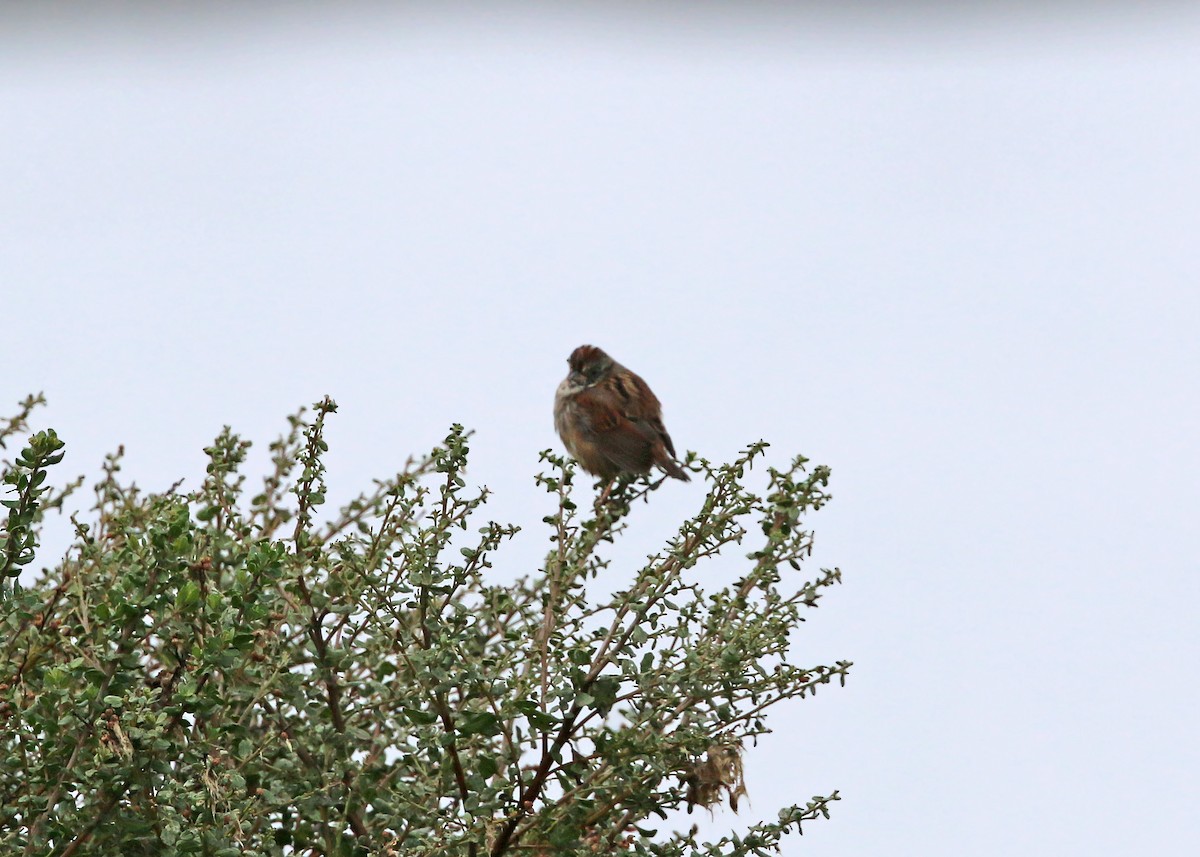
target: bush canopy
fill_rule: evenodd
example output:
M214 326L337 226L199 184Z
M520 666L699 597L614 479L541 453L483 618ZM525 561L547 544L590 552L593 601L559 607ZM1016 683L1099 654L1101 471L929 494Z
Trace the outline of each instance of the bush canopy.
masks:
M574 464L548 451L542 453L549 551L540 570L515 578L490 571L517 527L480 519L488 491L467 485L468 433L454 425L440 445L333 513L325 513L324 425L337 406L328 398L290 418L288 431L270 446L271 465L259 491L249 492L241 470L250 444L226 428L207 450L207 476L196 491L146 493L120 480L120 452L106 458L91 510L72 515L74 542L61 561L24 587L16 576L35 559L44 515L63 506L80 481L53 488L46 477L64 456L63 442L50 430L29 434L28 419L42 399L32 396L0 429L0 445L22 438L23 450L3 467L7 518L0 544L0 844L7 855L479 855L530 854L749 855L776 851L782 836L827 813L837 791L780 809L777 817L712 843L663 826L670 810L733 806L746 794L741 765L773 706L845 679L850 662L801 666L789 660L793 631L841 572L799 573L813 546L803 517L826 503L829 471L798 457L783 469L769 468L761 495L746 488L746 474L765 454L762 442L719 467L690 454L684 465L708 482L702 507L614 593L604 579L606 550L657 485L646 480L620 485L604 503L576 503ZM744 559L710 561L745 540L754 544ZM705 562L707 586L692 570Z

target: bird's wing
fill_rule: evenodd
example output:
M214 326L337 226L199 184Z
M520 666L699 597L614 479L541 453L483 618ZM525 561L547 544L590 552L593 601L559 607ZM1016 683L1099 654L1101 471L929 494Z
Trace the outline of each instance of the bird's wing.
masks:
M636 423L644 435L653 442L661 441L671 456L676 456L673 443L665 428L661 415L661 404L644 380L635 373L626 370L615 376L615 386L623 398L624 412L627 418Z
M630 408L620 390L610 391L602 387L594 387L581 392L575 400L591 431L597 436L597 450L620 471L643 472L649 469L653 462L653 447L659 436L659 429L649 421L641 418L635 408Z

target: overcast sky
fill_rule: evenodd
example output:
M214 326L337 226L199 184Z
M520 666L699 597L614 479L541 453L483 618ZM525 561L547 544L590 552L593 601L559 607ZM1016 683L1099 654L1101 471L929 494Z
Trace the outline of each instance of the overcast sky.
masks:
M338 13L227 5L187 18L136 5L0 10L0 296L3 412L27 392L44 390L52 405L38 418L68 441L67 471L94 474L103 454L125 443L128 475L150 489L202 481L204 445L227 423L258 442L256 468L293 409L329 393L342 407L331 428L331 494L344 498L436 441L454 421L476 429L471 474L496 492L489 515L528 527L495 573L524 574L544 551L545 496L532 484L539 450L558 446L549 412L570 349L591 341L643 375L660 395L676 445L719 460L764 437L777 464L798 451L833 468L835 503L815 517L819 566L841 566L846 578L797 635L800 661L854 660L849 685L776 712L772 734L747 756L750 810L700 819L714 837L814 794L843 793L833 818L788 841L789 856L1200 854L1197 522L1200 517L1200 8L1181 3L1125 15L1112 3L951 12L936 4L905 4L903 13L784 14L777 6L659 4L657 11L451 6L432 16L405 6L350 4ZM700 503L704 485L670 483L642 510L624 548L632 563ZM716 585L737 562L696 569Z

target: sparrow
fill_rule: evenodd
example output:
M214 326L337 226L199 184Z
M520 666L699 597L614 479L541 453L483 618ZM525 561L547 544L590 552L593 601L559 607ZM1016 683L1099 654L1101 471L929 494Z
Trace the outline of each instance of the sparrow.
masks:
M568 359L569 372L556 391L554 411L555 428L567 449L584 470L609 482L622 475L645 475L656 466L672 477L690 482L689 474L676 461L673 443L663 424L660 402L642 378L617 362L601 349L590 345L582 345L574 350Z

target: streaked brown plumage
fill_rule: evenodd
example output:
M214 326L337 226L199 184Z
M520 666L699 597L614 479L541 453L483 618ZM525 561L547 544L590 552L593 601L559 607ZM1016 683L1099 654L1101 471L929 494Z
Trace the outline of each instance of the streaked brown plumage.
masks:
M554 409L555 427L567 449L586 471L609 481L623 474L646 474L655 466L674 478L689 481L689 474L676 462L674 446L663 424L659 400L641 377L615 361L601 349L588 345L577 347L568 359L569 373L557 389Z

